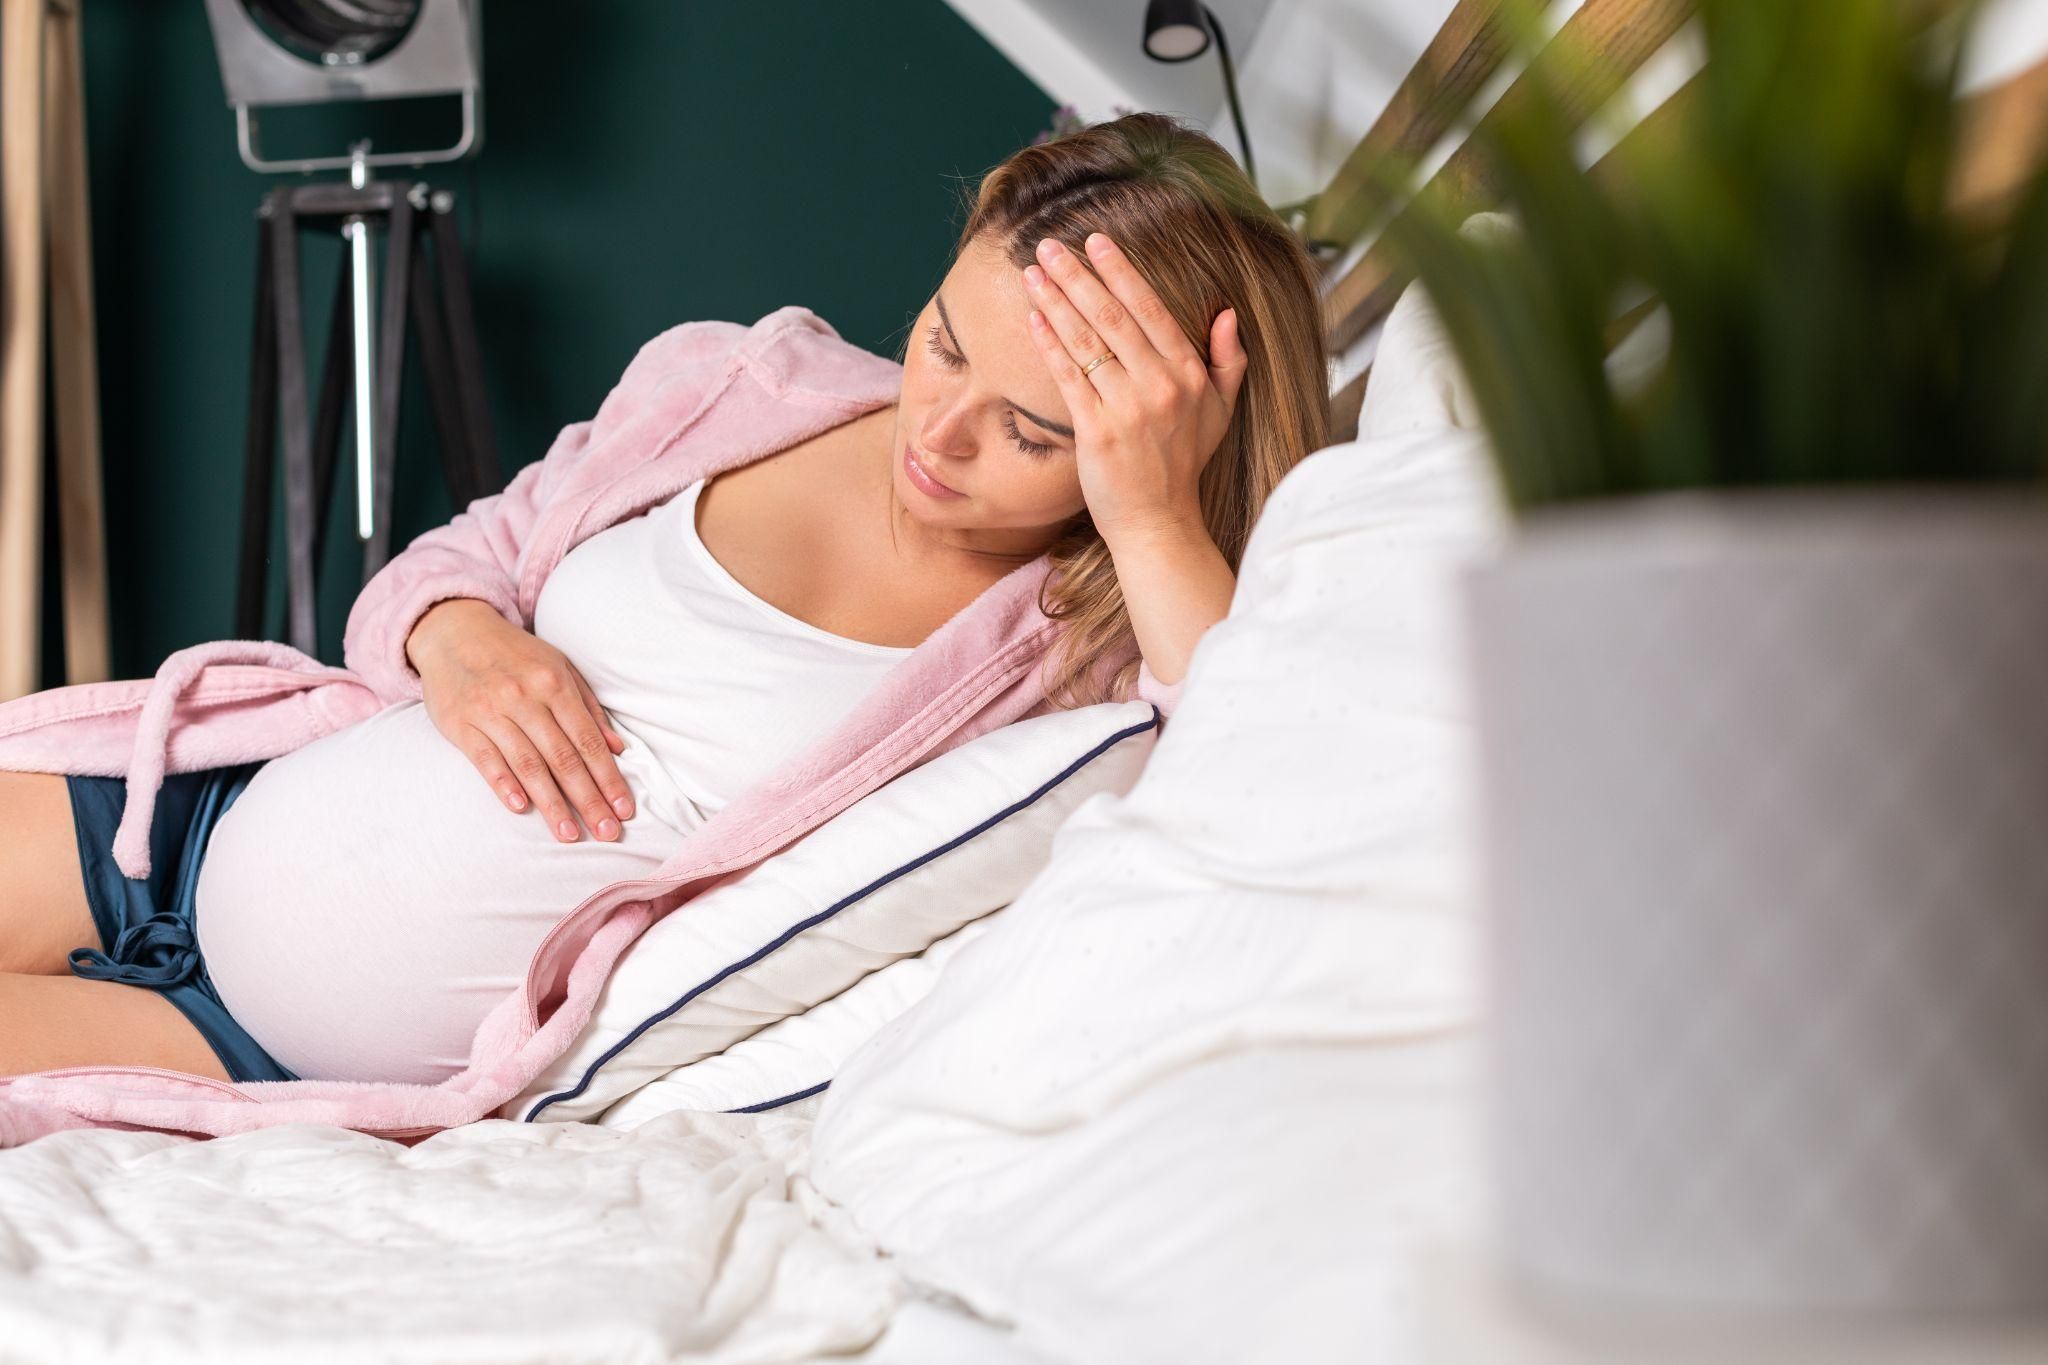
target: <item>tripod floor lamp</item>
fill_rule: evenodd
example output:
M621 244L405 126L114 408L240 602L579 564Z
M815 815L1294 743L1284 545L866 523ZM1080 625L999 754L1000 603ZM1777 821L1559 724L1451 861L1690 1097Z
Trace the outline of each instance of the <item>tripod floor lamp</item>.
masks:
M489 423L465 260L449 194L414 181L357 179L353 184L315 183L273 189L258 212L258 268L236 625L237 638L267 638L264 615L274 454L281 433L286 557L286 641L308 654L318 654L317 577L339 452L346 390L353 384L358 453L358 533L363 543L362 577L366 582L390 557L399 411L409 325L415 332L440 444L441 469L456 509L503 486ZM351 254L337 273L317 409L310 413L298 246L302 230L339 227ZM374 326L368 316L372 283L366 266L372 226L382 224L385 245L379 315Z
M469 283L452 193L413 179L373 179L372 167L454 161L474 153L481 142L479 0L205 0L244 163L263 173L346 170L346 181L302 181L273 188L258 210L258 266L235 627L238 638L267 638L266 595L274 464L282 463L285 534L285 640L308 655L318 655L317 578L345 416L353 416L357 517L364 581L376 573L391 554L394 479L408 332L414 332L439 438L441 469L457 509L503 484L490 431ZM257 111L268 106L426 96L460 96L464 123L455 145L422 151L376 152L360 140L345 155L281 160L263 155ZM317 410L310 403L301 291L301 233L338 230L346 250L335 285ZM383 241L381 269L373 265L372 237Z

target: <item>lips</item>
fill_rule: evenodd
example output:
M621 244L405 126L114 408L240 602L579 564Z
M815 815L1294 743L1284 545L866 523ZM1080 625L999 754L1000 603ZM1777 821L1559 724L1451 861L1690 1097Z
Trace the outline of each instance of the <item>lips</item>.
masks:
M918 460L911 448L906 445L904 449L904 465L907 477L918 488L929 496L942 499L956 499L965 495L938 480Z

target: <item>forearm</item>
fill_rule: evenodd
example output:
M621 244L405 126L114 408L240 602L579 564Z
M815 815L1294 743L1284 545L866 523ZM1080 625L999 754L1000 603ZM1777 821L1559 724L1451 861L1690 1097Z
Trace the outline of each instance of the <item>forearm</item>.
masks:
M1184 679L1190 658L1203 634L1227 614L1235 586L1235 575L1198 516L1187 516L1142 527L1103 532L1114 562L1134 633L1148 668L1161 683L1174 684Z

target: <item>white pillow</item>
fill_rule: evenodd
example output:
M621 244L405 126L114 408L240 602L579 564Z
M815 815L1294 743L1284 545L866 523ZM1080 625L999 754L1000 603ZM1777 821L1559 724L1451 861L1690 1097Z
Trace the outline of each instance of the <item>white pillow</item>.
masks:
M828 1000L885 964L922 951L962 926L1007 904L1044 862L1057 825L1091 796L1127 791L1153 748L1159 714L1147 703L1133 700L1054 712L1003 726L901 775L745 875L704 892L644 931L615 965L587 1026L569 1050L498 1114L528 1121L584 1121L672 1070L715 1056L743 1037Z
M1357 426L1359 440L1441 431L1447 427L1478 430L1483 426L1476 396L1457 361L1453 345L1425 291L1418 285L1406 289L1383 321ZM1489 235L1507 221L1500 214L1479 214L1468 220L1462 231L1472 235Z
M921 953L886 965L803 1013L784 1018L726 1048L724 1052L678 1068L624 1096L596 1120L605 1127L628 1129L675 1110L752 1113L799 1103L823 1092L848 1055L928 993L951 956L1007 913L1000 910L962 926Z
M1470 1208L1478 1176L1464 1148L1462 1068L1477 1004L1462 818L1470 736L1457 633L1455 570L1496 538L1505 521L1482 437L1411 413L1389 434L1319 451L1284 480L1253 533L1230 613L1195 651L1182 700L1135 789L1081 810L1058 832L1048 866L922 1000L850 1057L818 1105L810 1179L913 1279L1017 1326L1020 1343L1070 1362L1389 1361L1401 1233L1413 1220ZM1385 351L1373 382L1405 371Z

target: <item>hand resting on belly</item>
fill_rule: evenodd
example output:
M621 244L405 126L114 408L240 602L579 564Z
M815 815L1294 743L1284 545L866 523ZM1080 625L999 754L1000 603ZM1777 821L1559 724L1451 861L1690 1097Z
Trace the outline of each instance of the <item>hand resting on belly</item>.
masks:
M587 681L561 650L503 618L489 603L453 597L433 605L416 622L406 644L407 656L421 677L424 703L436 729L465 756L514 813L536 806L564 842L578 840L576 813L595 837L611 841L636 808L613 760L624 743Z

